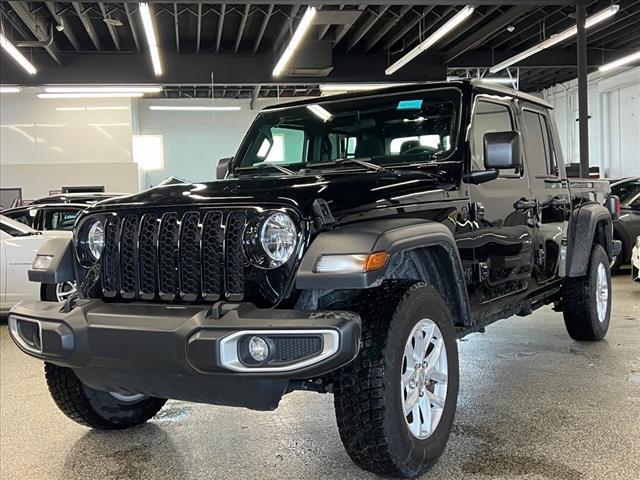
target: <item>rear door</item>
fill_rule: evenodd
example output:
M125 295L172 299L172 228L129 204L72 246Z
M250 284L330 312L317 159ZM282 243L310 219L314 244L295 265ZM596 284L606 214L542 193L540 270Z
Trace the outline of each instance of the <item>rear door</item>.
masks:
M566 246L567 220L570 209L570 196L564 168L559 168L563 164L557 135L553 123L550 118L548 109L533 104L523 103L521 109L525 158L529 175L530 188L537 205L535 212L535 259L533 275L538 284L543 284L558 277L561 252Z

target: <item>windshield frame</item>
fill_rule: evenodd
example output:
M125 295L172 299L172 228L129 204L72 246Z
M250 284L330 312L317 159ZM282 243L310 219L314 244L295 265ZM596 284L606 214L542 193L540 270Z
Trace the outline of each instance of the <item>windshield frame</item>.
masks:
M244 166L240 165L261 128L262 118L275 112L295 109L314 104L322 105L346 102L351 102L357 99L393 97L451 91L457 95L457 102L453 99L454 110L456 118L451 130L451 147L443 157L434 162L423 159L416 162L390 162L380 166L390 169L414 168L426 165L437 165L451 162L463 143L465 134L462 130L463 111L465 92L457 85L430 87L425 85L424 88L418 88L402 91L386 91L382 90L378 93L369 93L356 98L352 96L345 98L319 97L318 101L310 101L304 104L296 103L290 106L284 105L263 110L255 118L245 136L231 163L229 171L233 175L238 173L244 175L251 173L255 175L272 175L277 172L273 170L264 170L251 166ZM331 161L332 165L327 162L320 168L316 168L311 164L306 163L300 168L318 171L351 168L362 170L364 167L350 164L347 168L335 160ZM284 164L288 169L299 164ZM464 159L460 158L453 161L455 163L462 163Z

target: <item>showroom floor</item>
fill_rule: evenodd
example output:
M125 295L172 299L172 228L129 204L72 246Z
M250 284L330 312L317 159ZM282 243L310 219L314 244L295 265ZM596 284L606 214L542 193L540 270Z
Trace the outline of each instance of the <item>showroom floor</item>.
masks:
M614 278L614 300L612 326L606 342L592 345L573 342L566 334L560 315L545 307L528 319L515 317L488 328L485 335L472 335L460 344L462 385L453 433L444 456L428 478L441 479L474 478L579 480L640 478L640 288L625 275ZM56 409L47 392L40 363L21 354L9 339L4 321L0 333L1 362L0 391L1 434L0 477L8 479L235 479L266 479L370 478L351 463L341 445L334 418L332 396L297 392L284 398L280 410L265 413L171 401L154 421L129 431L109 433L88 430L69 421Z

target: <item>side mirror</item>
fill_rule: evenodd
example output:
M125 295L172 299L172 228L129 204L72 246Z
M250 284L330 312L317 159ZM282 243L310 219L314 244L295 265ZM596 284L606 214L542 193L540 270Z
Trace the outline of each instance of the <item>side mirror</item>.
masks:
M223 158L219 160L217 165L216 168L216 178L218 179L222 179L226 178L229 172L229 168L231 161L233 157L229 157L227 158Z
M521 166L521 144L520 133L516 131L507 131L503 132L491 132L484 135L484 161L486 169L519 169Z

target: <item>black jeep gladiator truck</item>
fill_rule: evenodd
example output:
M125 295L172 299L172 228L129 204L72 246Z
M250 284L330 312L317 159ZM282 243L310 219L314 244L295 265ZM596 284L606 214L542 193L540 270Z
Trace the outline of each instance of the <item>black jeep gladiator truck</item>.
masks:
M10 334L20 350L45 362L46 380L55 403L74 421L97 429L123 429L149 420L171 399L272 411L287 392L306 390L333 393L339 432L348 453L357 465L376 474L415 477L429 469L443 452L453 424L459 385L457 340L502 318L527 315L547 303L562 313L570 337L583 341L599 341L607 334L611 308L610 260L619 252L619 243L613 240L611 210L586 196L570 192L550 106L541 99L505 88L464 81L412 85L310 100L267 108L256 117L234 158L219 161L219 181L197 184L170 184L92 205L77 218L73 240L51 239L37 254L29 279L49 284L70 281L78 282L78 295L62 304L22 301L9 316Z

